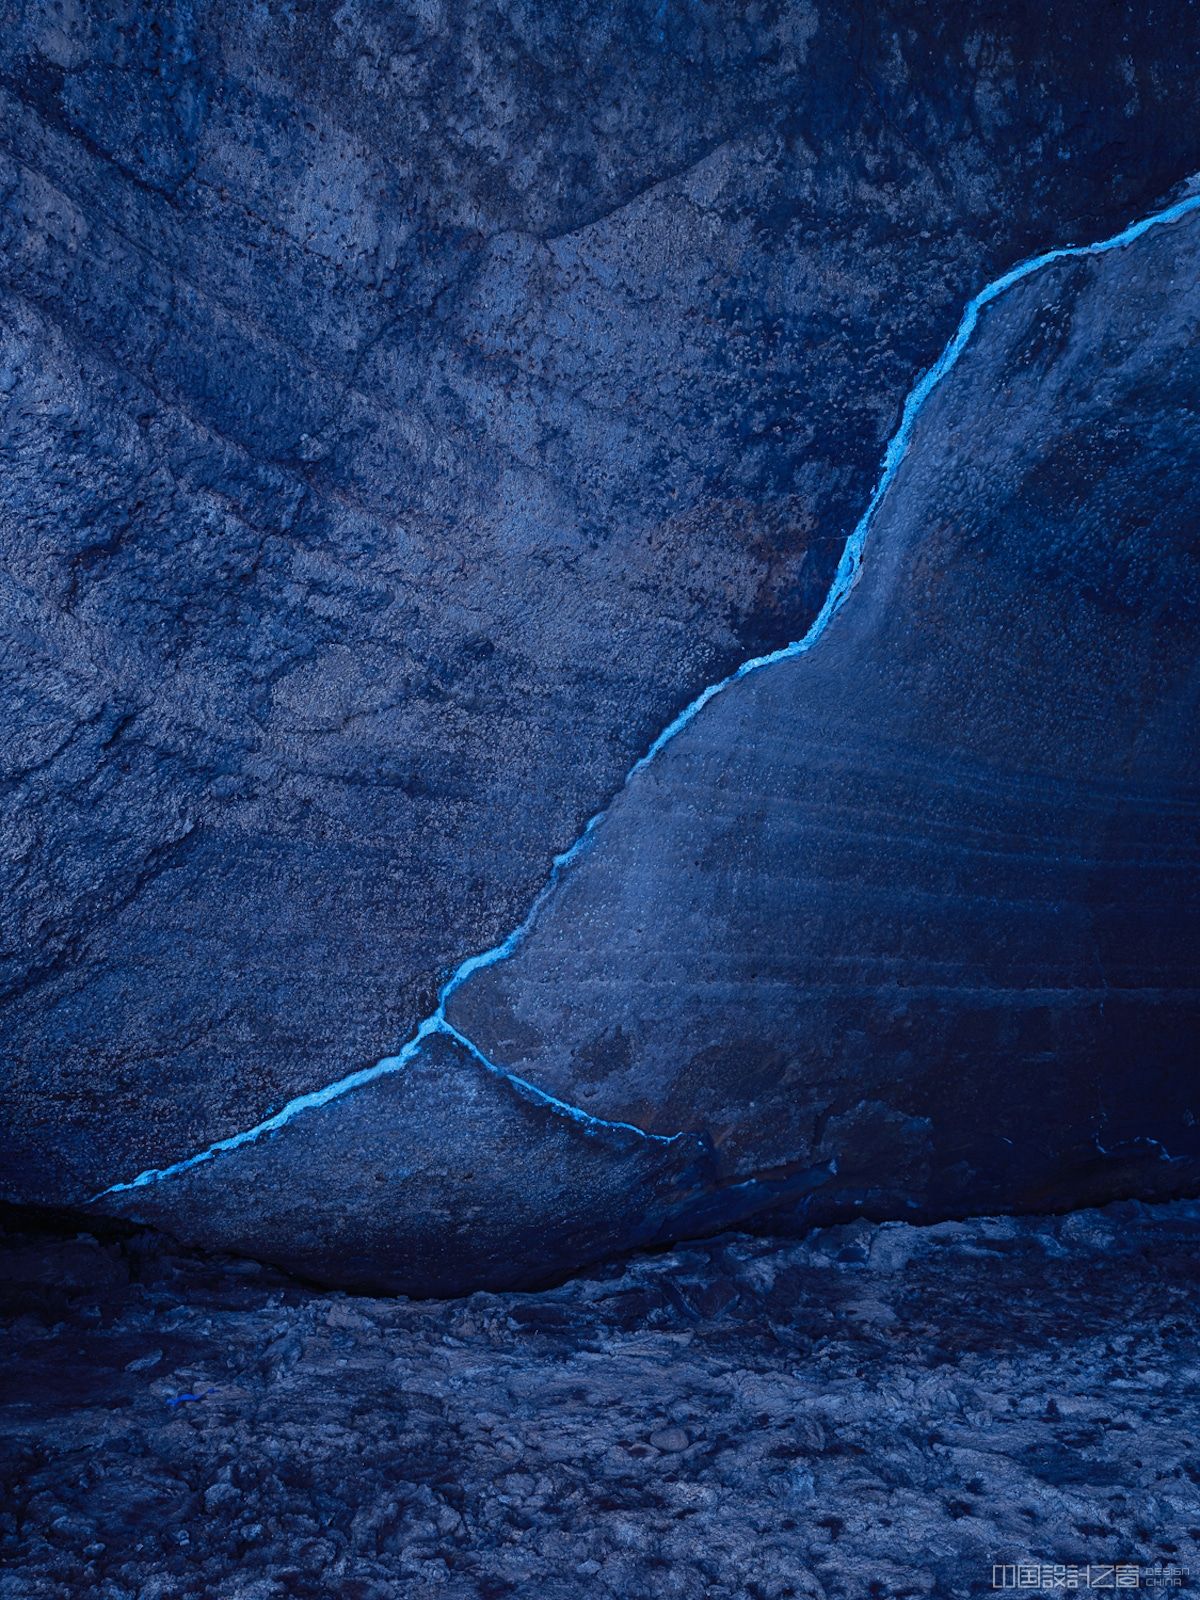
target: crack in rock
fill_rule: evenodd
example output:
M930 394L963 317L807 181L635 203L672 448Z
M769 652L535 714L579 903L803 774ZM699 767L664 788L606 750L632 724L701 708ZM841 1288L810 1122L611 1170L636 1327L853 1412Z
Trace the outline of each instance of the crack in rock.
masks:
M97 1193L89 1203L168 1179L279 1130L303 1112L319 1108L411 1063L424 1041L439 1033L453 1038L487 1071L508 1081L522 1093L587 1127L621 1130L664 1144L700 1136L683 1131L667 1135L650 1133L629 1123L605 1121L561 1100L499 1067L446 1020L446 1002L472 975L507 959L521 946L565 872L586 852L615 800L713 699L734 683L769 666L805 654L815 646L845 602L858 577L868 536L880 507L908 451L915 424L928 398L954 368L976 329L981 311L1018 283L1057 261L1100 255L1129 245L1152 229L1175 221L1200 208L1200 193L1193 193L1132 223L1108 238L1087 244L1062 246L1030 257L988 283L966 305L955 331L935 363L918 378L905 399L900 423L887 446L880 475L866 508L846 541L834 578L819 611L804 636L771 652L747 659L729 675L707 686L667 726L628 771L618 792L588 821L573 845L553 859L550 873L523 920L500 943L464 959L441 988L435 1009L423 1019L397 1054L349 1074L320 1089L297 1096L257 1124L219 1140L177 1162L144 1171Z

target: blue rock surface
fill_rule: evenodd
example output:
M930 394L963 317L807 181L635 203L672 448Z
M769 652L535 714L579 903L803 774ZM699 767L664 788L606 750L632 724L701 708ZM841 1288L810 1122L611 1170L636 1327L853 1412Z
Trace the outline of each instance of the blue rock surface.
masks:
M731 683L619 795L589 851L510 958L475 975L451 997L447 1016L492 1060L603 1117L623 1116L650 1130L705 1128L722 1182L830 1163L808 1217L861 1206L883 1215L1076 1205L1127 1186L1148 1194L1174 1193L1200 1182L1197 954L1200 950L1199 756L1196 735L1200 585L1196 529L1200 434L1188 395L1199 392L1200 214L1189 212L1103 257L1050 262L986 310L954 373L930 398L868 538L857 583L812 649Z
M1194 1053L1200 925L1195 708L1199 592L1194 522L1200 434L1180 397L1199 392L1200 196L1085 251L1040 259L974 301L931 379L917 386L873 502L849 542L829 601L800 645L755 660L672 724L567 854L512 935L458 969L404 1050L174 1164L110 1186L98 1205L344 1281L430 1291L535 1281L608 1250L701 1231L768 1210L779 1227L855 1213L929 1217L990 1207L1076 1206L1117 1193L1176 1194L1200 1182Z
M1176 6L994 8L834 7L255 7L239 1L157 13L20 7L0 35L0 593L4 670L3 1194L67 1206L230 1141L355 1073L363 1086L175 1177L107 1197L190 1237L255 1250L321 1275L427 1289L531 1280L618 1245L702 1229L841 1184L841 1204L1013 1204L1062 1202L1192 1183L1185 958L1196 875L1188 848L1190 596L1192 228L1183 222L1098 263L1049 268L996 308L923 430L875 532L882 555L816 653L723 695L615 805L594 850L560 878L518 960L480 972L439 1008L447 974L524 925L550 870L679 710L745 659L802 636L820 610L904 401L978 288L1039 248L1098 238L1170 201L1200 158L1192 105L1200 35ZM1044 979L1041 1009L944 1006L932 1031L885 987L930 989L938 961L956 995ZM806 805L827 810L822 909L796 938L805 874L793 871ZM399 1073L372 1068L443 1010L468 1041L430 1037ZM920 941L931 899L992 862L931 945ZM995 1073L1013 1060L1036 1133L1013 1136ZM813 971L854 957L838 1002ZM825 1052L836 1086L814 1100L809 1065ZM987 900L1008 906L1001 933L980 934ZM1025 840L1004 863L989 838Z

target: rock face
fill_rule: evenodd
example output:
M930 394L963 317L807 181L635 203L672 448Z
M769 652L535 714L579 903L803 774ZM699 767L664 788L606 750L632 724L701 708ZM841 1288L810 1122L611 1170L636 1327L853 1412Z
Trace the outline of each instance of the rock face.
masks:
M767 1209L778 1226L865 1210L884 1215L1077 1205L1111 1192L1172 1193L1200 1182L1194 1053L1200 920L1195 719L1200 596L1196 520L1200 212L1193 211L1104 256L1049 263L988 306L957 365L926 403L873 524L858 583L811 650L730 683L633 776L504 958L470 973L444 1000L445 1027L379 1077L218 1158L103 1199L101 1206L345 1281L431 1291L536 1280L613 1247L698 1232Z
M1200 35L1173 7L994 8L786 7L256 7L237 1L153 17L134 4L97 17L27 6L0 33L0 423L5 685L2 1183L9 1199L77 1205L103 1186L182 1159L394 1050L432 1008L445 972L521 923L549 868L678 708L744 657L801 634L817 610L913 378L939 351L970 292L1034 248L1109 233L1200 165L1193 101ZM540 1277L614 1245L702 1228L839 1183L879 1205L1076 1196L1083 1168L1053 1166L1061 1099L1106 1188L1185 1182L1187 1163L1120 1164L1161 1144L1176 1158L1186 1085L1170 1069L1191 1018L1180 974L1188 868L1185 534L1166 538L1163 517L1187 518L1190 278L1154 279L1160 241L1109 264L1051 273L996 311L990 387L965 373L959 423L930 420L876 543L882 556L821 655L721 701L621 803L516 960L459 991L452 1019L519 1087L443 1036L409 1066L186 1175L114 1200L179 1230L336 1275L429 1289ZM997 1061L1050 1082L993 1151ZM1126 338L1106 408L1068 385ZM976 920L912 941L961 878ZM1027 519L1023 567L1001 537L1006 493ZM953 996L1034 988L1043 1002L963 1008ZM1005 472L983 492L966 467L988 448ZM1075 513L1089 492L1107 508L1085 539ZM817 692L845 655L863 682ZM964 557L934 513L983 541ZM693 802L713 814L701 840L680 810ZM1009 908L973 946L986 902ZM1152 460L1132 442L1153 421Z
M929 404L871 535L860 582L812 652L737 681L706 707L616 801L594 845L512 958L476 976L453 996L448 1016L491 1059L604 1117L626 1117L651 1130L703 1127L712 1137L721 1180L838 1162L811 1214L859 1204L879 1214L1070 1205L1126 1183L1157 1193L1200 1181L1195 1054L1200 907L1198 693L1200 550L1197 541L1200 220L1193 214L1103 260L1049 265L984 312L979 336Z

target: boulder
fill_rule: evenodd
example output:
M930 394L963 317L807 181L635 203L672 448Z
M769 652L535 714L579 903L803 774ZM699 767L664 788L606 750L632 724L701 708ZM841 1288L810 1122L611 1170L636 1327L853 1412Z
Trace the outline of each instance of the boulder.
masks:
M924 403L867 531L857 580L803 652L779 655L728 683L641 763L505 944L459 970L415 1041L398 1056L329 1090L319 1106L295 1102L240 1143L101 1198L100 1209L159 1224L207 1244L252 1250L327 1279L432 1292L543 1281L595 1255L758 1218L781 1229L863 1213L924 1219L968 1212L1068 1208L1123 1194L1173 1195L1200 1183L1194 1052L1200 934L1197 497L1200 468L1200 211L1192 210L1117 248L1045 264L986 305L957 362Z

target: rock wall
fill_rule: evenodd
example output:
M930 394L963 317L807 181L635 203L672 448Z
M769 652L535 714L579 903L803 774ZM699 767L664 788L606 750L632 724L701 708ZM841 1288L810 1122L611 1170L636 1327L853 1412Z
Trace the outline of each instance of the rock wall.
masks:
M1170 1195L1200 1183L1194 1054L1200 921L1195 713L1200 686L1196 506L1200 209L1103 255L1047 263L985 308L956 365L926 401L868 534L858 581L810 649L732 681L635 772L514 940L448 990L431 1034L365 1084L350 1079L321 1106L296 1106L239 1148L103 1197L102 1207L346 1281L434 1291L533 1281L615 1248L700 1232L766 1211L776 1227L866 1212L888 1217L1075 1206L1115 1194Z
M774 6L260 6L15 7L0 30L0 592L4 677L3 1182L7 1198L62 1203L190 1154L396 1049L431 1007L446 972L520 923L550 866L678 708L744 657L803 633L822 598L914 376L936 356L970 292L1034 248L1108 233L1200 166L1196 22L1177 5L1016 7ZM393 1226L395 1259L448 1249L444 1233L410 1236L391 1198L406 1156L361 1190L315 1154L288 1167L289 1134L194 1181L266 1159L296 1253L327 1271L337 1230ZM461 1272L525 1272L502 1255L529 1220L512 1197L523 1157L493 1152L477 1201L429 1131L419 1154L438 1168L451 1230L482 1204L510 1222ZM726 1152L727 1118L655 1149L695 1226L711 1219L708 1143ZM626 1215L609 1197L552 1260L679 1225L674 1201L646 1221L635 1185ZM437 1095L510 1096L442 1042ZM261 1210L213 1228L288 1253ZM629 1050L628 1000L614 1008L611 1077ZM544 1082L581 1083L570 1038ZM757 1188L720 1202L720 1218L763 1203ZM760 1181L805 1187L808 1166Z

